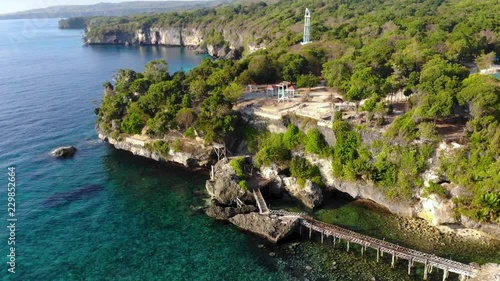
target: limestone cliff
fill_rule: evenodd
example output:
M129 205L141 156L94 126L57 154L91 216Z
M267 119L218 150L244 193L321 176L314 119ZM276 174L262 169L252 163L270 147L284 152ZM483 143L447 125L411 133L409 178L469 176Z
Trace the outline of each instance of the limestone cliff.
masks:
M207 53L212 56L220 58L231 59L235 59L239 58L244 50L250 53L266 47L259 44L253 43L250 37L242 33L235 33L230 30L223 30L220 34L224 40L216 43L207 42L207 31L202 27L177 27L173 26L167 27L156 27L144 28L133 30L114 30L102 31L98 29L94 30L92 26L88 26L83 38L84 43L88 45L131 45L135 46L150 45L173 46L180 46L195 49L201 53Z
M126 150L136 155L162 162L170 162L182 165L189 168L204 167L208 166L213 161L211 157L211 148L207 147L205 148L199 147L190 151L175 151L174 149L170 148L167 155L162 155L159 153L153 151L145 146L146 142L129 137L127 137L122 140L115 139L102 132L98 131L98 135L100 139L112 145L117 149Z

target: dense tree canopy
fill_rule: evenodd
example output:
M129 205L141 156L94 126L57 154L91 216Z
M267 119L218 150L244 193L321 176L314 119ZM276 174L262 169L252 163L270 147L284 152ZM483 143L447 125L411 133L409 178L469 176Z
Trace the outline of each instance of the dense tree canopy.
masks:
M334 175L347 180L369 180L382 188L390 198L410 198L424 186L420 175L425 169L440 136L436 124L459 120L450 125L462 126L461 149L441 162L442 173L471 192L457 200L460 213L481 220L491 221L499 218L500 132L500 81L490 76L469 73L491 66L500 52L500 2L493 0L423 0L351 1L281 0L270 3L258 3L226 5L217 8L178 13L130 16L125 18L92 18L87 36L101 37L105 35L130 33L142 28L176 26L196 28L205 34L205 43L229 48L230 42L244 42L244 58L238 61L206 60L190 71L170 75L166 62L159 60L148 63L140 74L125 68L116 71L113 83L105 83L105 95L98 112L101 127L110 132L137 134L145 131L152 136L160 138L175 130L191 136L196 132L208 142L221 141L234 129L237 118L231 106L240 98L244 84L256 83L263 84L287 80L301 87L311 87L319 84L321 76L332 91L357 104L364 102L361 109L366 115L366 126L374 126L368 122L376 117L384 127L384 140L378 140L369 145L362 142L361 128L339 118L332 124L337 142L330 148L316 129L305 134L292 124L284 134L267 135L261 140L247 132L248 142L259 148L255 160L260 166L274 161L284 167L293 167L292 172L299 177L318 177L317 169L300 158L292 158L291 150L301 147L308 152L331 158ZM389 124L384 124L384 117L390 109L388 99L399 92L410 98L406 109L391 118ZM313 43L300 46L304 6L313 11L312 32ZM261 46L267 47L252 53L250 47Z

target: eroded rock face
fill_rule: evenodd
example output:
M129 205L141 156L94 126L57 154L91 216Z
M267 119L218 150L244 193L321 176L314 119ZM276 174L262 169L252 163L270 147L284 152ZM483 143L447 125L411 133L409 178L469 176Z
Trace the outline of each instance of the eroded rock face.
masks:
M500 281L500 264L488 263L489 264L482 265L479 271L477 276L469 280L474 281L487 281L485 280L492 281Z
M465 227L478 230L491 235L495 237L500 237L500 225L491 223L480 223L473 220L467 217L463 216L461 216L460 221Z
M331 160L327 159L321 159L315 155L307 154L304 157L311 163L319 167L323 180L328 189L333 190L337 190L346 193L355 199L367 199L386 207L393 213L406 216L413 216L413 206L409 202L395 201L388 199L382 191L368 182L349 182L336 179L333 175L333 172Z
M77 150L74 146L63 146L65 147L60 147L55 149L52 153L55 157L62 158L68 158L73 157Z
M283 195L284 189L284 185L283 181L281 177L278 173L279 169L274 163L272 166L268 167L261 167L260 172L261 172L261 176L266 179L271 180L271 183L268 185L269 189L269 195L273 196L274 197L282 197Z
M293 177L284 177L283 181L285 189L294 197L298 199L306 206L311 209L317 207L323 203L323 196L321 188L311 182L307 179L304 187L300 186L297 182L297 179Z
M215 174L213 180L207 181L206 188L209 194L215 199L219 202L224 205L230 205L234 203L237 197L238 198L243 201L249 202L253 202L254 199L251 193L242 189L239 185L239 181L234 171L229 164L229 161L226 159L221 159L214 167Z
M162 162L171 162L182 165L188 168L193 168L207 166L211 163L211 149L199 147L189 152L178 152L171 148L166 156L163 156L156 152L153 152L146 147L145 146L144 142L128 138L121 140L114 139L100 132L99 131L98 137L102 140L112 145L117 149L126 150L136 155Z
M298 218L281 218L261 215L257 213L254 212L246 214L239 214L229 219L230 222L242 229L248 231L252 232L264 237L270 241L275 243L284 238L293 232L298 228L300 222Z
M417 216L426 220L430 222L435 226L445 224L457 223L457 219L455 218L454 213L455 203L450 200L442 198L435 194L432 194L425 198L422 198L420 203L421 209L417 214Z
M293 177L284 177L281 175L279 175L279 168L274 164L267 167L265 166L260 169L261 176L264 178L272 181L269 186L270 190L269 189L270 195L277 197L282 197L283 191L287 191L290 195L298 199L306 206L311 209L317 207L323 203L323 196L321 188L317 186L308 180L306 182L305 186L303 187L297 184L297 179Z

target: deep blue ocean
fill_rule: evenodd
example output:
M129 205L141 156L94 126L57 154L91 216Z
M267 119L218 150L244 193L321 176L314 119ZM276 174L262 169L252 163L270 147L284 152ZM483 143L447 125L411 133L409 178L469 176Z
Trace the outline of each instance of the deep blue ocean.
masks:
M95 118L93 111L102 97L102 84L110 79L117 68L130 68L140 72L147 61L162 58L168 61L170 71L189 70L205 58L183 48L106 46L83 46L81 39L81 30L58 30L56 19L0 21L0 263L1 280L330 280L404 280L421 280L419 276L406 277L404 264L400 270L391 270L387 263L376 264L370 259L296 238L281 245L270 245L260 238L240 231L227 223L220 223L192 209L204 205L207 197L203 187L207 176L143 159L113 148L99 141L94 130ZM366 233L399 241L403 236L391 230L392 219L388 214L373 212L347 202L328 206L315 214L321 218ZM9 273L8 217L7 202L8 167L15 167L16 176L15 213L15 274ZM73 145L79 150L73 159L56 160L50 153L55 147ZM466 262L469 258L460 249L448 255ZM498 254L496 249L480 252ZM411 244L414 239L409 239L404 243ZM438 247L438 254L446 251Z

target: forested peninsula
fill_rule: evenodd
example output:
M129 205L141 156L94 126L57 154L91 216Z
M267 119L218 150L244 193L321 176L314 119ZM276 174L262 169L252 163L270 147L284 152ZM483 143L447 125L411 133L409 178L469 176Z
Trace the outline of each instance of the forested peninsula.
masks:
M115 73L114 83L106 82L102 103L96 110L101 137L120 147L157 160L175 161L191 167L214 164L213 143L223 144L234 155L252 155L251 163L241 160L231 162L242 191L248 188L244 168L251 164L272 179L280 175L293 178L298 196L309 190L340 190L358 198L367 198L386 206L393 212L426 218L436 224L460 223L498 235L500 218L500 81L491 75L478 73L497 64L500 50L500 1L439 0L335 1L282 1L227 5L211 9L152 15L93 19L88 22L83 40L88 44L165 45L190 46L227 60L205 60L197 67L187 72L168 73L168 64L161 60L149 62L141 73L122 68ZM274 84L285 80L295 85L300 91L288 104L312 108L320 81L324 81L329 96L320 101L332 109L329 114L315 118L297 112L283 111L278 118L268 118L258 103L248 103L250 92L258 92L258 85ZM311 43L301 46L305 7L311 9ZM318 199L307 205L316 208L322 201Z

